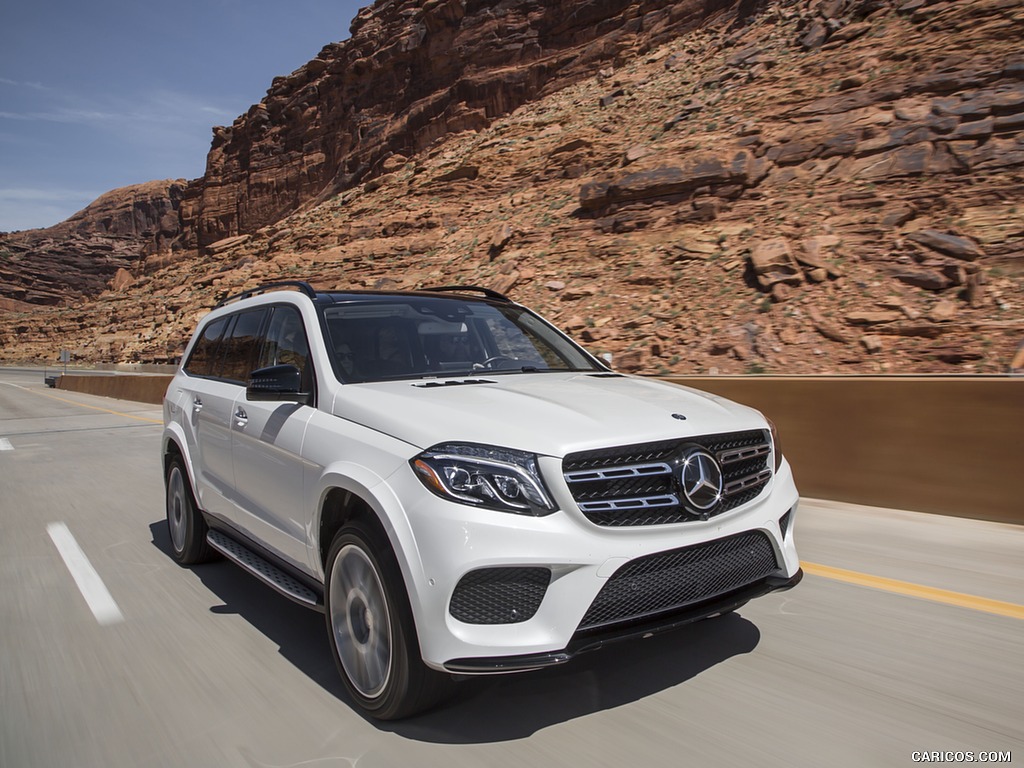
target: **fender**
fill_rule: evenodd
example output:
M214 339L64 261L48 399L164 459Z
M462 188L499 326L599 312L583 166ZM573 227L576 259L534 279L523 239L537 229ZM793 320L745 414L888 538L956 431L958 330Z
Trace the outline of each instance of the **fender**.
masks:
M193 460L185 430L180 421L182 410L180 402L184 395L183 387L178 387L177 392L172 396L170 388L174 385L169 385L165 398L163 409L164 428L162 432L161 449L161 467L164 467L164 458L168 452L169 444L173 442L183 457L188 478L194 497L197 487L193 467ZM176 377L181 374L180 368L175 374ZM189 343L190 348L194 340Z
M168 454L169 443L174 443L182 455L193 495L195 494L196 480L193 474L193 462L184 430L178 422L172 421L165 425L162 435L161 448L161 467L164 467L164 457Z
M326 578L320 558L320 521L328 493L336 489L349 491L367 503L377 518L385 532L393 549L404 579L406 588L417 624L422 620L419 614L420 597L417 586L423 580L415 576L424 572L417 543L403 506L391 487L384 479L364 466L348 462L338 462L328 465L318 479L312 497L317 499L317 507L308 536L310 544L309 557L314 573L322 583Z

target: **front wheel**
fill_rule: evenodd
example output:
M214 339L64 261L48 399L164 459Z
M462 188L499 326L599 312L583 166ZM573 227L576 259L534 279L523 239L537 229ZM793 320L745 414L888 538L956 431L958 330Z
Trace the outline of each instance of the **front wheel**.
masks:
M421 660L416 633L401 574L386 538L369 527L356 522L341 529L332 543L326 565L325 614L333 655L349 694L366 713L377 719L390 720L406 717L426 709L441 699L451 687L451 677L428 668Z

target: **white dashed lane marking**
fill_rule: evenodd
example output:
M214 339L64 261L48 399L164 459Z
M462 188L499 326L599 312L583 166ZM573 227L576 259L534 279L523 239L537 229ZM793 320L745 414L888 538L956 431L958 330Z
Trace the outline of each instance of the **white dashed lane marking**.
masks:
M0 451L10 451L14 450L14 446L11 443L9 439L5 438L0 438Z
M100 577L71 533L65 523L53 523L47 526L47 530L73 578L99 624L108 625L119 623L124 620L122 613Z

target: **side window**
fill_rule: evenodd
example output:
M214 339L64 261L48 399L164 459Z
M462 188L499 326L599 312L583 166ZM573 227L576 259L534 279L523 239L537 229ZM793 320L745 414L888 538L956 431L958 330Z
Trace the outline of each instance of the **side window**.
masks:
M256 367L255 362L261 339L260 332L267 310L261 308L239 313L228 337L223 344L223 359L219 376L234 381L245 382L252 371Z
M190 375L204 377L211 377L215 375L215 363L217 359L217 352L220 340L228 323L228 318L222 318L207 324L184 366L184 371Z
M261 350L257 367L262 368L275 365L290 364L296 366L303 373L303 382L308 382L307 386L311 386L312 374L309 364L309 352L307 339L301 316L296 308L288 305L279 305L274 307L263 345Z

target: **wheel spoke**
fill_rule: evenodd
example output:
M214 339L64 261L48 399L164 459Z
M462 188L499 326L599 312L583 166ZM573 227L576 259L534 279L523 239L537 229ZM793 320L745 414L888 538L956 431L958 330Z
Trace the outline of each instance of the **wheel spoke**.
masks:
M183 476L179 467L174 466L171 470L168 480L167 514L170 534L175 552L183 552L185 545L187 519L187 499Z
M391 628L387 602L379 575L373 563L362 549L351 544L342 548L335 559L330 578L330 616L336 647L345 673L354 687L367 698L378 696L388 683L391 670Z

